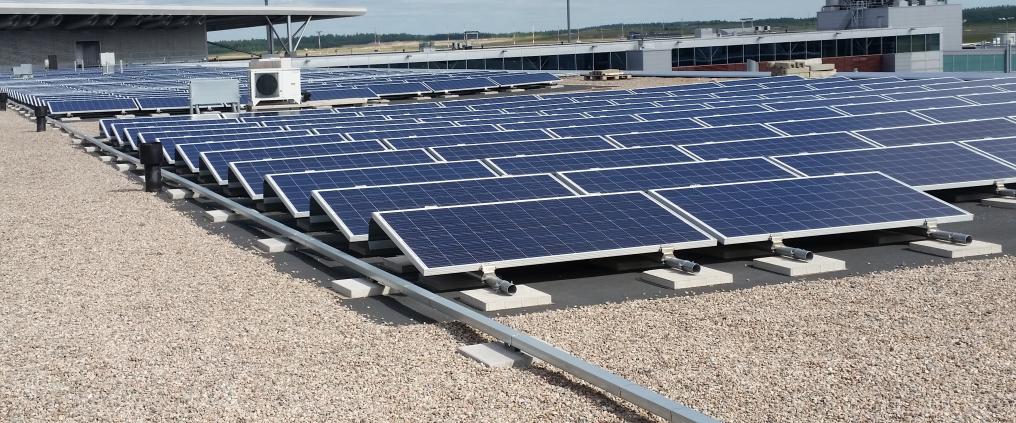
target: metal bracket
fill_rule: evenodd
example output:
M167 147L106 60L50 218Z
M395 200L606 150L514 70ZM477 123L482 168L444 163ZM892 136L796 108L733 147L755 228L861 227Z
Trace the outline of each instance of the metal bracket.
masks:
M780 256L805 262L810 261L814 258L814 254L810 251L798 248L789 247L784 244L782 235L775 234L770 236L770 248L771 252Z
M676 249L671 246L663 246L661 249L661 262L665 265L675 270L694 275L700 273L701 267L698 263L688 260L678 258L675 254Z
M494 265L484 264L481 267L481 281L490 288L502 294L511 296L517 292L517 288L515 284L509 281L503 279L496 275L496 269Z
M933 220L927 220L923 226L926 232L926 236L931 239L944 242L956 244L967 245L973 242L973 237L970 235L956 232L946 231L938 229L937 221Z
M1006 187L1005 183L1001 181L995 181L995 191L997 195L1007 197L1016 197L1016 189L1011 189Z

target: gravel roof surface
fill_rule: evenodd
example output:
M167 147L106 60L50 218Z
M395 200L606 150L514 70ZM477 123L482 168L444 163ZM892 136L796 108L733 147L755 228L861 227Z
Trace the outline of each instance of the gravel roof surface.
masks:
M197 227L165 201L142 191L140 185L70 145L67 138L53 130L36 135L33 124L7 111L0 114L0 188L0 246L0 419L4 421L69 419L132 421L147 419L222 420L451 421L595 421L638 420L643 414L543 366L532 371L490 370L454 352L457 347L482 340L461 325L386 326L370 322L347 308L327 288L277 272L266 258Z
M961 262L948 266L912 268L841 279L793 283L691 297L638 301L502 318L509 324L717 418L732 422L817 421L857 422L862 421L1012 421L1016 407L1016 258L1001 258Z

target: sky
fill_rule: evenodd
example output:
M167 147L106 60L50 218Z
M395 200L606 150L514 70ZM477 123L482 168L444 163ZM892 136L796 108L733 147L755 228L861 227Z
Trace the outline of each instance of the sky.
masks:
M367 16L312 22L307 30L309 35L316 32L344 34L357 33L396 33L401 32L417 34L458 33L467 30L476 30L484 32L526 32L532 30L551 30L565 27L566 0L269 0L271 5L351 6L367 8ZM572 28L619 23L664 22L718 19L734 20L744 17L766 18L781 17L811 17L824 4L822 0L665 0L572 0ZM264 37L263 28L214 32L209 34L210 40ZM260 6L264 0L175 0L174 4L219 4ZM953 0L967 7L973 7L1011 4L1011 0ZM147 0L105 0L104 3L166 3ZM43 3L66 3L70 0L36 0Z

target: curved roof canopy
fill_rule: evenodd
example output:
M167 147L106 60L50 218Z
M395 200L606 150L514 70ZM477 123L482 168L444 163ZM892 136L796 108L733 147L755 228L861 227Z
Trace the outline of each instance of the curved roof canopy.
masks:
M209 31L254 27L266 24L266 17L274 23L283 23L289 15L295 21L315 20L359 16L366 14L366 9L354 7L252 6L209 6L150 4L48 4L0 3L0 30L24 30L54 28L73 30L80 29L125 28L156 29L175 28L193 25L206 25Z

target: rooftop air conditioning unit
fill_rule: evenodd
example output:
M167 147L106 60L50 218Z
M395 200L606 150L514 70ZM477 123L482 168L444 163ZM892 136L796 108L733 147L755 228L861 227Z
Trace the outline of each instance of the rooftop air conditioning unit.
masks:
M251 110L263 102L280 102L290 104L300 104L302 99L300 69L292 66L291 60L287 58L273 58L271 59L257 59L250 62L249 76L250 102Z

